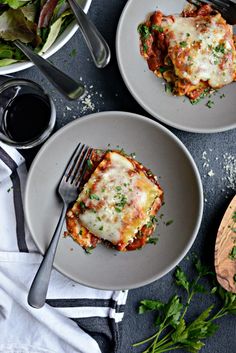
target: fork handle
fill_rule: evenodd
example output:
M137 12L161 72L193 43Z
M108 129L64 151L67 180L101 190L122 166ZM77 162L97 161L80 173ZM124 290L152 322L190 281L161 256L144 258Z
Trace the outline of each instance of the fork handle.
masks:
M64 203L59 220L52 238L48 248L38 270L31 285L31 287L28 296L28 304L35 308L41 308L45 304L48 287L54 259L63 224L64 222L67 209L67 205Z

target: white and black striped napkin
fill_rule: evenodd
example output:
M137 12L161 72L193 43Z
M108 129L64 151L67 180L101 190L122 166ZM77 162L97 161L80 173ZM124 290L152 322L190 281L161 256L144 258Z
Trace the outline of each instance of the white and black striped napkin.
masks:
M23 197L27 172L23 157L14 149L0 142L0 353L11 353L114 353L118 351L121 338L121 327L127 295L127 291L104 291L88 288L72 281L55 270L52 273L47 298L47 304L41 309L31 308L27 303L27 296L30 285L42 259L25 225L22 199Z

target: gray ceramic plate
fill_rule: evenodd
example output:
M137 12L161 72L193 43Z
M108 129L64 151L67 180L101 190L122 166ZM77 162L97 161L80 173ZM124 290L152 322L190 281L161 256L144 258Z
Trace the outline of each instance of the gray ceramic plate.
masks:
M228 130L236 127L235 103L236 83L232 83L221 90L210 99L215 102L211 110L205 105L209 99L205 99L197 105L192 106L187 98L179 97L174 97L165 92L164 80L158 78L148 69L146 61L142 58L139 52L139 36L137 30L137 26L146 19L149 14L158 9L162 11L166 14L171 14L180 13L187 1L182 0L129 0L122 13L117 30L116 45L117 58L121 74L127 86L131 93L140 105L154 117L163 122L169 125L186 131L202 133L210 133ZM221 98L224 93L225 97Z
M122 112L106 112L91 115L77 120L64 127L52 136L43 146L36 157L30 170L26 187L25 206L26 219L31 233L40 251L44 253L56 226L62 205L56 194L56 188L66 164L79 141L87 144L93 147L106 149L110 142L112 148L119 146L129 153L135 152L138 160L160 177L160 182L165 192L165 204L160 212L164 214L155 235L160 234L158 245L149 244L140 251L121 253L100 244L89 256L71 239L61 237L55 261L55 268L67 276L84 285L102 289L121 289L138 287L149 283L161 277L173 268L185 255L190 248L197 234L201 220L203 205L202 187L200 177L192 157L182 143L168 130L152 120L134 114ZM170 220L174 221L169 227L164 224Z

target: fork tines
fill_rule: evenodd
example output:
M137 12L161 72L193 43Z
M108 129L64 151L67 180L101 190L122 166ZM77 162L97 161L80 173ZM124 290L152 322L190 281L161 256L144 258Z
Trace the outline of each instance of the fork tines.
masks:
M77 185L83 176L85 172L86 168L86 164L85 163L90 157L92 152L92 148L91 148L85 144L83 144L79 143L70 161L66 170L65 175L66 181L70 183L70 184L74 183Z

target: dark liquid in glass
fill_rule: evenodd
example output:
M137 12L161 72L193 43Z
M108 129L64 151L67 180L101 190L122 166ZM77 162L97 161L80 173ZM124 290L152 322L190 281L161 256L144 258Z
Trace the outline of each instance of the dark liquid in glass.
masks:
M23 94L16 97L9 103L5 109L3 116L4 126L5 133L13 140L17 142L24 142L32 140L37 137L41 135L48 125L50 120L51 110L49 102L47 100L36 94L27 93L29 94Z

